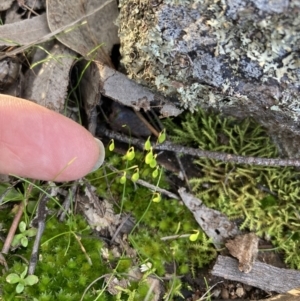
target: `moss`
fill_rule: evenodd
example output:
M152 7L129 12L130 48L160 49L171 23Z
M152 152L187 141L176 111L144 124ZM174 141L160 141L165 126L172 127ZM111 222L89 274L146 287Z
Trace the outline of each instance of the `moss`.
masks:
M164 198L158 203L152 201L153 193L148 189L135 184L128 180L125 185L121 185L119 181L120 177L115 174L108 175L105 182L103 181L104 171L100 170L89 177L92 184L96 187L99 194L103 197L111 197L112 193L114 199L123 204L122 207L124 211L132 214L137 222L143 217L139 225L129 237L130 241L140 257L141 262L146 260L151 262L156 271L159 276L164 276L167 266L175 261L179 272L186 273L188 267L195 265L199 267L209 263L212 259L216 257L216 252L212 244L202 232L196 242L191 242L188 237L182 237L165 240L160 240L164 237L177 235L190 234L199 227L190 211L181 203L177 200L171 200ZM117 169L122 170L138 164L140 171L140 177L154 185L158 184L159 187L167 189L168 187L167 179L163 173L159 182L151 177L153 169L144 163L145 154L141 153L136 153L136 158L130 162L121 159L116 155L107 150L107 162L113 161ZM106 183L110 183L108 188ZM120 206L115 209L119 210Z
M81 242L85 249L93 265L88 264L86 255L82 252L81 248L73 234L70 233L70 226L63 223L58 222L56 218L48 219L45 231L42 238L42 244L40 248L39 259L35 273L39 280L37 284L31 287L26 287L22 295L22 299L27 300L58 300L80 300L85 288L94 280L109 271L101 259L100 251L102 247L102 242L88 237L91 233L87 228L86 222L79 216L73 216L72 225L76 227L76 233L82 235ZM29 259L33 244L32 240L26 249L23 248L16 250L14 255L21 255L21 257L11 256L8 259L9 271L0 277L1 293L3 300L16 300L15 285L8 284L5 280L6 276L12 272L20 274L24 271L24 262L21 258ZM103 282L99 281L88 291L83 300L95 300L97 293L102 287ZM106 292L99 300L112 300Z
M259 236L272 241L273 244L285 253L285 261L292 268L300 268L300 257L298 251L300 247L299 234L300 224L298 211L300 195L299 181L300 172L290 167L270 167L234 164L202 158L194 161L196 165L201 167L201 176L190 180L194 192L207 206L222 211L231 218L241 218L245 221L240 226L242 230L246 228L256 232ZM277 156L277 149L262 128L250 120L239 121L210 115L200 110L194 114L186 113L180 127L170 120L166 122L170 137L173 141L211 151L222 151L227 153L269 158Z

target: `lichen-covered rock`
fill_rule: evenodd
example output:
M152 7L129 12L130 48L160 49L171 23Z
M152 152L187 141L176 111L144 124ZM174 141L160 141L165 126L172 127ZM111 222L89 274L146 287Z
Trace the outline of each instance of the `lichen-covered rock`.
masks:
M211 108L224 114L243 118L252 116L261 124L267 127L283 154L292 157L300 157L300 1L276 0L253 0L249 1L233 0L207 1L203 0L120 0L119 34L121 41L122 62L130 77L142 84L178 99L181 106L193 111L200 107L207 109Z

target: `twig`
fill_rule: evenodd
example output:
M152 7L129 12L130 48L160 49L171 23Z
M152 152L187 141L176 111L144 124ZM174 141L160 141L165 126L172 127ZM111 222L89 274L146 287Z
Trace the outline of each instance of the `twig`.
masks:
M207 290L204 295L203 294L199 300L200 301L205 300L207 298L209 300L210 300L210 296L208 296L206 297L213 288L219 284L223 283L225 281L220 281L216 283Z
M136 183L140 185L150 189L153 191L158 192L162 194L166 195L170 198L173 198L179 200L181 199L175 194L171 192L156 186L149 183L143 180L140 179L135 182ZM111 165L107 163L106 166L111 170L115 172L122 173L124 173L115 168ZM126 175L126 178L130 179L131 177L128 175Z
M137 116L145 125L151 132L151 133L157 137L159 136L159 132L149 123L139 111L135 110L134 109L136 116L137 114Z
M13 222L10 228L1 252L1 253L6 254L8 253L10 246L16 231L19 224L19 222L23 213L24 207L24 202L21 202L19 205L18 211L14 218Z
M18 226L23 213L24 207L28 200L28 197L32 189L32 185L29 185L27 189L27 195L26 199L19 204L19 207L17 213L14 218L13 222L10 228L4 244L2 249L1 253L6 254L8 253L12 241Z
M44 231L45 227L45 222L47 214L47 210L46 205L49 199L48 194L45 194L42 198L39 204L37 212L37 220L38 228L34 243L32 250L28 271L28 275L33 275L38 261L38 251L42 235Z
M18 226L23 213L24 208L26 203L27 203L28 197L26 197L26 199L22 202L20 204L16 215L11 226L8 234L6 238L5 242L1 251L0 258L0 264L4 265L5 269L8 270L8 267L5 259L3 255L1 254L7 254L11 245L11 243L15 234L16 230ZM29 185L28 189L27 190L27 196L29 195L31 190L32 190L32 185ZM19 183L21 181L19 180L15 183ZM12 184L11 188L14 187Z
M185 171L185 169L181 161L181 159L178 153L175 153L175 156L181 172L186 185L190 193L192 191L191 187L189 183L189 180Z
M267 158L246 156L225 153L221 152L207 151L199 149L196 149L175 144L171 142L167 141L162 144L152 146L154 150L164 150L182 154L189 155L196 157L200 157L223 161L224 162L230 162L234 163L254 165L269 166L287 166L300 167L300 160L298 159ZM144 147L144 141L136 138L131 138L104 128L105 127L98 127L98 133L101 133L110 138L118 140L126 143L130 143L139 147L142 148Z
M90 257L86 251L86 250L81 241L80 235L78 235L75 233L74 232L74 236L80 246L80 247L86 258L90 266L94 265L93 264L92 261Z
M180 238L186 238L191 236L191 234L181 234L176 235L168 236L160 238L160 240L165 241L170 240L174 240Z
M300 286L300 272L296 270L279 268L272 266L262 262L254 261L253 268L250 273L244 273L239 271L238 266L238 261L230 257L224 256L219 255L215 264L211 272L212 275L225 278L229 280L238 281L245 284L259 288L265 291L274 291L280 293L285 293Z
M165 128L162 122L161 121L161 120L157 115L155 111L156 110L151 109L150 112L158 126L161 132L164 128ZM152 120L152 119L149 114L147 110L145 113L147 114L148 118Z
M123 219L121 223L116 230L113 236L110 241L111 245L112 244L122 229L127 222L131 217L129 214L127 215L123 218Z
M20 6L24 8L25 9L29 10L30 12L28 18L29 19L31 17L30 14L31 13L35 15L36 16L40 15L37 13L31 8L25 4L23 0L21 4L21 6L19 2L19 4ZM36 0L35 1L36 3Z
M65 200L62 205L62 209L59 210L58 216L60 216L59 219L60 223L61 222L64 220L67 213L70 207L71 203L74 198L78 186L78 182L74 182L69 190L68 194Z

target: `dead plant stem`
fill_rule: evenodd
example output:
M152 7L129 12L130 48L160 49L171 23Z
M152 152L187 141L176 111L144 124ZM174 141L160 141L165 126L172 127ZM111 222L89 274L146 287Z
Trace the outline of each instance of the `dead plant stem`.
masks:
M230 162L234 163L254 165L267 166L287 166L300 167L300 159L293 159L271 158L254 157L248 156L244 156L219 152L209 151L178 145L168 141L167 141L162 144L157 144L153 146L153 150L163 150L198 157L208 158L225 162ZM122 134L114 132L103 127L98 127L98 133L106 136L111 139L115 139L133 145L137 146L143 150L145 141L140 139L134 138L130 138Z
M171 192L156 186L149 183L143 180L140 179L135 182L136 183L147 188L148 188L153 191L158 192L167 196L174 199L180 200L180 198L175 194ZM115 172L118 172L123 174L123 171L120 171L114 167L110 164L107 163L106 166L111 170ZM127 175L126 177L127 179L131 179L131 176Z

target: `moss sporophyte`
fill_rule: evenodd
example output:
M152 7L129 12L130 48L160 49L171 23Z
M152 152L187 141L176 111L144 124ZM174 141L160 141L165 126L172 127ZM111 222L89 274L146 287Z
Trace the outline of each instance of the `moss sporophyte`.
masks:
M150 270L161 276L165 275L168 264L176 262L176 275L181 275L191 272L195 275L195 270L207 264L216 257L217 252L207 237L199 228L189 210L175 199L166 199L157 191L152 191L136 184L139 179L144 179L155 186L168 189L169 185L165 172L157 163L155 151L146 139L144 153L136 151L132 146L123 157L113 152L113 141L107 148L107 162L117 168L118 172L107 173L103 168L88 176L88 180L96 189L99 196L104 199L117 200L115 207L117 213L131 213L137 225L128 236L132 246L138 255L138 262L125 256L116 257L109 254L106 259L101 255L106 247L101 240L90 239L92 232L82 217L75 215L66 224L58 222L54 216L49 217L41 244L39 262L35 274L38 278L39 282L32 286L25 284L23 260L11 260L9 274L16 274L14 286L6 281L7 275L1 277L1 289L4 297L15 297L17 281L22 282L24 287L22 294L42 300L80 300L82 293L95 279L95 273L103 275L111 273L112 267L116 269L113 273L128 273L132 267L147 263L151 264ZM290 167L269 167L226 163L210 159L198 158L193 161L200 169L201 175L190 180L193 191L206 205L222 212L233 219L239 218L242 222L239 228L252 230L259 236L272 241L275 247L284 252L286 263L291 267L300 269L300 255L298 251L300 246L300 225L298 209L299 205L300 189L298 184L300 172ZM210 115L200 110L194 114L188 113L182 116L180 125L168 119L164 122L169 136L174 142L212 151L220 151L228 153L269 158L277 156L277 150L262 128L250 120L239 121ZM84 300L94 300L96 295L101 295L98 300L115 300L104 288L102 280L86 293ZM140 297L148 290L139 282L130 293L127 287L120 295L127 296L133 292ZM25 258L29 258L32 246L32 240L28 238L28 247L17 249ZM177 287L181 286L181 279L175 278ZM21 233L24 237L27 230L22 226ZM77 240L80 233L80 244ZM6 214L2 220L8 219ZM82 245L86 251L82 253Z

